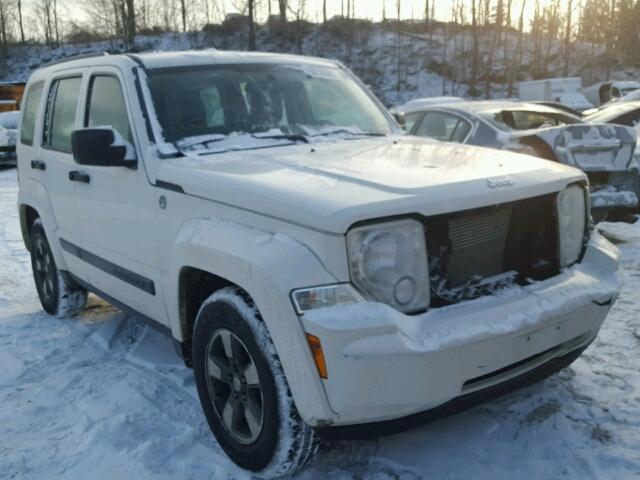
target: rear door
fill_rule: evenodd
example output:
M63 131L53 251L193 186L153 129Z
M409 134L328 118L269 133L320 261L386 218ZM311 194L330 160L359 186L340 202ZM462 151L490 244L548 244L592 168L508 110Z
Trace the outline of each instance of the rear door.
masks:
M75 165L86 181L77 183L75 193L80 229L83 235L78 245L85 260L90 284L101 293L159 322L166 322L166 313L161 295L159 244L163 223L155 188L151 186L147 178L130 106L136 99L134 90L129 90L119 69L111 66L89 69L82 102L82 127L94 127L109 126L118 131L121 137L132 145L138 159L137 168L102 166Z
M44 185L49 197L57 226L56 236L61 245L67 269L72 273L82 279L86 279L83 262L72 251L69 246L79 241L80 235L74 192L74 185L69 179L69 172L75 168L71 147L71 132L77 128L80 108L79 96L83 80L83 70L71 70L56 76L46 85L46 108L41 130L35 129L42 137L33 140L32 156L24 167L30 172L30 176ZM57 241L50 237L48 241Z

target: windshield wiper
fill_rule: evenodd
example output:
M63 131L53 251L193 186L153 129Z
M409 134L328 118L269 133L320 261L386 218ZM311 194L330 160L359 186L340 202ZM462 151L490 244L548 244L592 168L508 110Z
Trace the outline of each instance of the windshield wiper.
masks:
M179 151L187 150L191 149L196 146L203 145L206 147L208 144L213 143L219 142L228 139L228 134L223 136L215 137L203 139L191 142L184 145L179 145L179 141L173 143L174 147Z
M309 143L309 140L307 136L300 134L280 134L268 135L252 134L251 136L254 138L261 139L284 140L290 140L288 141L298 142Z
M354 136L380 137L386 136L386 134L377 132L358 132L344 128L334 130L310 135L310 137L314 137L329 136L339 134L346 134Z

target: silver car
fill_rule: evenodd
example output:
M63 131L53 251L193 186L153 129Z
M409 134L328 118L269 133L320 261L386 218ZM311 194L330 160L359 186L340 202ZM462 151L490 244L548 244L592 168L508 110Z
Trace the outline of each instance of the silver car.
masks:
M629 219L637 209L640 189L635 187L639 172L633 159L636 142L636 134L632 127L599 123L587 123L579 117L552 107L538 104L509 101L469 101L467 102L444 103L413 110L398 109L409 132L413 135L439 140L515 151L574 166L586 172L591 184L592 213L596 222L607 217Z

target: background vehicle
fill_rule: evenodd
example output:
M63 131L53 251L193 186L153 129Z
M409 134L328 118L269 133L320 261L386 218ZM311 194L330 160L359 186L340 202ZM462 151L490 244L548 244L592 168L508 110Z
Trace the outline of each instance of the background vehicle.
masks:
M551 101L560 103L578 111L583 111L594 107L582 93L582 81L580 77L571 77L569 78L560 78L544 79L524 82L520 82L518 89L518 99L525 101Z
M584 90L584 93L588 100L595 106L601 106L611 102L618 101L630 93L640 89L640 82L630 81L610 81L596 84L589 87Z
M612 127L601 122L587 124L580 118L550 107L532 103L487 101L459 103L425 108L415 120L410 134L434 139L515 151L578 167L588 174L592 191L592 210L595 220L602 220L612 211L624 218L637 208L640 190L635 187L635 179L630 185L629 180L639 176L632 160L636 142L636 132L627 127L619 126Z
M420 111L426 107L443 104L463 102L466 100L462 97L450 96L437 96L435 97L429 97L414 99L409 101L404 104L391 108L390 112L396 120L405 130L410 131L418 116Z
M20 111L10 111L8 112L0 112L0 166L16 166L16 142Z

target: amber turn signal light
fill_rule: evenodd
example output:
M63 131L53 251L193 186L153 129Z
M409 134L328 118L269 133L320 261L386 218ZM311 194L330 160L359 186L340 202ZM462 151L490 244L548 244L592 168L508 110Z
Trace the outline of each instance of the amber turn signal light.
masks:
M320 377L324 379L328 379L326 364L320 340L319 338L313 335L306 333L307 339Z

